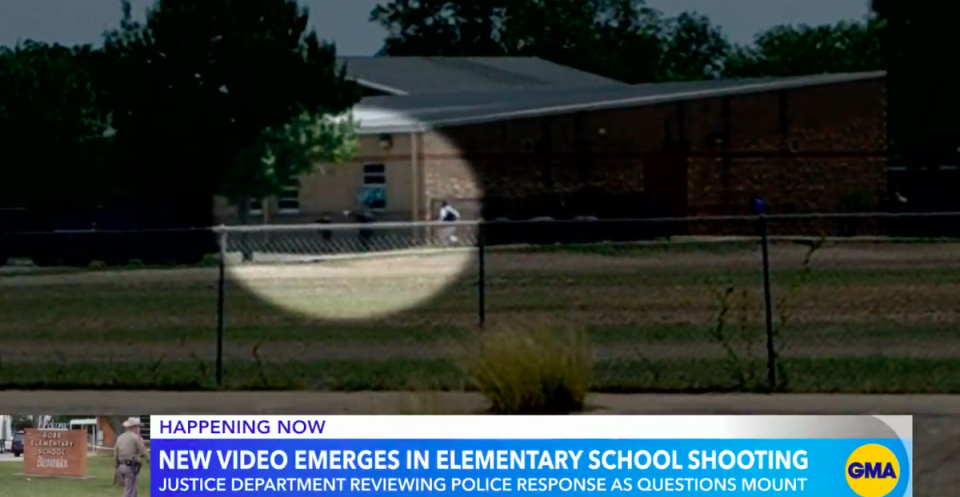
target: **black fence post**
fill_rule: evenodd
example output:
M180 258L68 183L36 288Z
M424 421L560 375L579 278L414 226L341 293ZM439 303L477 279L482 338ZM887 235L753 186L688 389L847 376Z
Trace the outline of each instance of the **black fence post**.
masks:
M770 278L768 227L768 217L764 212L758 215L757 223L761 241L763 278L765 309L765 321L767 344L767 363L769 387L771 392L775 392L777 388L776 361L777 360L774 339L774 333L772 309L772 296Z
M485 248L484 225L481 221L477 226L478 264L478 320L479 328L483 329L485 321Z
M225 271L227 252L227 233L222 225L219 235L219 266L218 289L217 312L217 340L216 363L216 383L218 388L222 388L223 378L223 347L224 331Z

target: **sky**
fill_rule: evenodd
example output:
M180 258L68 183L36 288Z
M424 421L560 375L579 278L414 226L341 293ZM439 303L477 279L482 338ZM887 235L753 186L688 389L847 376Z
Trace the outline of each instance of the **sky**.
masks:
M779 24L816 24L831 23L846 19L861 19L868 13L867 0L647 0L649 5L671 16L690 9L705 14L724 29L734 42L749 43L757 32ZM13 45L19 40L30 39L67 44L80 43L98 43L105 29L117 26L120 18L120 0L0 0L0 45ZM340 55L372 55L379 49L385 33L380 27L368 21L369 13L375 5L384 0L300 0L300 4L310 8L312 24L322 38L335 41ZM152 0L132 0L135 13L141 15Z

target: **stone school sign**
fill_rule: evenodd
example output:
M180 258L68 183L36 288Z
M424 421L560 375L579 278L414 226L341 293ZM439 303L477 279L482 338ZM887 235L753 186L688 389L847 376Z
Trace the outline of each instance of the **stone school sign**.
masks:
M83 478L88 476L87 457L87 432L82 430L26 429L24 439L24 474L28 475L49 476L59 476Z

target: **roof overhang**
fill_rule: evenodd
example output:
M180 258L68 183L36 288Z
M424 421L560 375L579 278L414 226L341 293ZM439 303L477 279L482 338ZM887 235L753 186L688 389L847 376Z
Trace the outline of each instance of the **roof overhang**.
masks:
M384 109L362 108L353 109L353 116L358 125L357 133L361 135L413 133L426 131L429 127L419 120L408 116L401 112L397 112Z

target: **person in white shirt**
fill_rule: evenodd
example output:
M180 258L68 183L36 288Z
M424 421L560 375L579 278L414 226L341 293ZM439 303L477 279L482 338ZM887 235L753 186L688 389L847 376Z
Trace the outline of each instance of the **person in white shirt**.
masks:
M443 200L438 216L438 221L450 223L454 223L460 220L461 216L459 212L447 202ZM447 246L458 244L458 239L456 235L457 226L446 227L440 228L438 234L442 243Z

